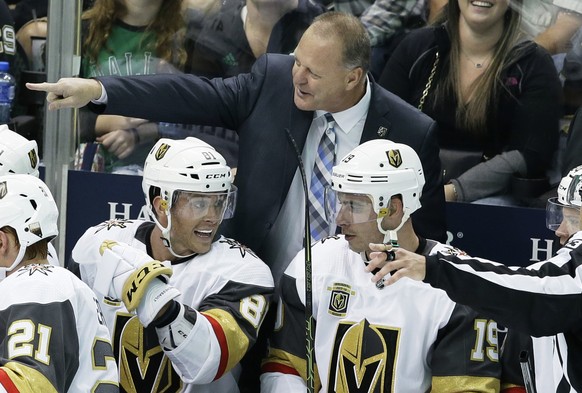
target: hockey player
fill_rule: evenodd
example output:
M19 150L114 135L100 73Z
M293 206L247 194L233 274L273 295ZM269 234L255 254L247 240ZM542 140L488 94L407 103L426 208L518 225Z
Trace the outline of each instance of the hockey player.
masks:
M316 385L326 392L405 392L498 392L500 371L495 322L477 315L469 308L455 304L443 292L410 280L403 280L397 285L380 289L371 282L371 274L364 269L368 263L369 243L389 240L403 248L426 255L438 252L455 254L460 251L431 240L421 238L414 232L410 216L420 205L419 200L425 180L420 160L414 150L408 146L385 140L371 140L354 149L332 169L332 190L327 195L330 216L341 229L342 235L329 237L315 244L312 250L312 284L313 314L316 321L315 336ZM262 365L261 392L297 392L305 390L306 382L305 334L304 255L301 251L292 261L282 278L277 322L270 341L269 355Z
M491 261L459 255L446 255L418 256L401 249L395 251L396 260L386 264L384 252L375 252L369 269L383 268L374 275L374 281L391 271L395 273L385 282L398 284L401 278L406 277L424 281L434 287L443 289L454 299L461 303L469 305L515 331L538 337L533 339L533 371L538 392L582 392L582 375L580 371L582 356L580 351L582 316L580 305L582 301L582 217L582 165L573 169L560 182L557 198L549 198L546 211L546 222L549 228L555 231L563 247L551 258L524 268L510 267ZM370 246L377 251L391 249L390 245L375 244Z
M0 175L11 174L26 174L39 177L39 162L38 147L36 141L27 139L19 134L9 129L7 125L3 124L0 127ZM48 244L48 260L51 265L60 266L56 251L50 241Z
M184 140L160 139L149 153L144 166L143 187L147 208L154 221L128 220L112 220L88 229L73 248L73 259L80 264L81 277L99 294L103 309L114 340L114 351L120 370L120 387L127 392L238 392L239 361L255 341L273 293L274 283L268 267L249 249L232 239L215 235L222 220L232 216L235 205L236 187L232 185L231 172L223 157L208 144L191 137ZM172 274L167 285L156 279L145 290L142 282L129 280L123 271L153 258L163 262ZM119 290L110 290L124 280L135 286L135 297L141 297L135 313L127 311L135 306L126 307ZM101 266L110 265L118 267L104 279ZM101 247L103 241L113 241L109 246ZM104 256L97 252L101 248Z
M0 392L118 392L117 371L109 334L93 291L67 269L47 264L47 243L58 234L57 226L58 214L56 205L47 186L38 178L28 175L0 175L0 292L0 338Z

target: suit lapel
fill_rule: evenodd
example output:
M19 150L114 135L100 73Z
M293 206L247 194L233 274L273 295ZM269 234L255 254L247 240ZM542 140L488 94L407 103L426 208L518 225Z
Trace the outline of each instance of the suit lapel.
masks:
M371 81L372 91L370 103L361 139L361 143L374 139L389 139L391 131L391 123L389 120L389 114L390 110L387 103L387 100L381 100L378 96L378 86L370 75Z

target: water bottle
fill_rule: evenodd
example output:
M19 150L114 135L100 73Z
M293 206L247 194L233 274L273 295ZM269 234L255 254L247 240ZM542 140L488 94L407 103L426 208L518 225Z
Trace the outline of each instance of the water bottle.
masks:
M15 95L15 79L9 72L9 63L7 62L0 61L0 124L6 124L10 123L11 119L11 111L12 105Z

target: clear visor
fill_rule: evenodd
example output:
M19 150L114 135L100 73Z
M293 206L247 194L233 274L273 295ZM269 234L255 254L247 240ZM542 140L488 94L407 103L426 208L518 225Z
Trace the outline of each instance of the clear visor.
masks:
M574 233L580 230L580 213L578 208L561 204L556 197L548 199L546 207L546 225L548 229L555 231L562 225L563 229L569 233Z
M180 212L180 214L184 214L191 218L196 219L206 218L220 220L232 218L234 214L236 203L237 190L236 186L232 185L229 191L209 193L179 190L175 191L173 196L172 209Z
M338 192L327 186L325 192L325 198L326 218L329 223L337 223L338 225L356 224L374 221L378 218L374 210L371 196L364 194L357 194Z

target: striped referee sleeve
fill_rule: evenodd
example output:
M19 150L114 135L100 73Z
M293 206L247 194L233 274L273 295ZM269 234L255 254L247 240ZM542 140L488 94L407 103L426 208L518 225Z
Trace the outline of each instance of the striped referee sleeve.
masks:
M446 255L441 253L427 257L426 276L424 281L434 287L445 290L452 300L470 306L479 312L507 327L516 329L533 336L552 335L579 327L582 320L582 232L578 232L555 256L546 261L537 263L526 268L512 267L479 258L473 258L463 255Z

